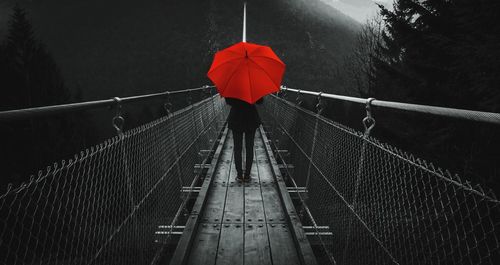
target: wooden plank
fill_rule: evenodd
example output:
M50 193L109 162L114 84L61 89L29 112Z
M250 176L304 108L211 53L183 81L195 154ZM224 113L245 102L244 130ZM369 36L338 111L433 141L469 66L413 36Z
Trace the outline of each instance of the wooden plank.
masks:
M250 223L265 223L265 215L263 206L262 197L259 180L258 171L258 164L256 160L255 153L254 149L254 162L251 170L252 174L252 178L250 183L245 183L244 192L244 200L245 218L245 222Z
M261 134L260 130L257 130L255 144L255 160L257 164L262 165L262 168L259 167L258 170L259 179L261 184L267 184L272 183L274 182L274 178L271 171L269 167L267 167L267 170L265 165L269 163L269 161L267 157L265 146L262 140Z
M279 195L275 187L262 187L262 192L263 204L265 213L265 217L268 223L285 223L286 221L285 213L282 207L280 200Z
M245 184L246 188L248 186L257 186L260 184L260 180L258 175L257 160L256 154L256 150L255 150L257 146L256 145L258 141L258 136L257 138L256 136L254 140L253 161L251 169L251 178L250 182L246 182ZM257 132L256 135L257 137Z
M233 160L229 176L229 181L227 185L227 189L224 207L224 211L223 222L226 223L243 223L244 214L243 193L243 185L239 181L235 180L237 172L235 168L234 159Z
M243 204L244 189L243 185L239 184L235 185L232 185L227 188L226 203L225 201L223 221L225 223L243 223L244 213L244 202Z
M261 187L245 187L244 191L245 195L245 207L244 205L245 213L245 223L263 223L266 221L261 191Z
M203 211L203 216L201 222L223 223L222 222L224 211L224 204L226 199L226 195L227 187L225 186L220 186L216 187L213 187L210 192L208 196L207 202Z
M213 183L219 184L220 183L227 182L229 178L229 174L233 161L232 161L234 156L233 151L234 148L233 143L233 139L232 132L228 131L226 139L226 142L223 150L223 154L221 158L217 169L213 177Z
M244 229L242 224L223 224L221 229L221 236L219 241L219 245L217 254L216 265L243 265L244 241Z
M187 264L192 265L196 265L205 264L207 265L216 264L217 248L217 243L220 237L220 225L214 224L201 224L193 241L191 252Z
M297 250L295 246L294 241L290 232L286 224L267 224L267 227L269 236L269 240L273 265L301 265L299 258L297 254Z
M264 209L267 222L271 223L274 222L278 223L282 223L286 222L285 213L282 208L281 200L275 185L275 182L270 180L274 178L274 174L272 171L269 160L266 153L266 149L261 149L257 151L257 165L259 177L261 180L261 191ZM257 137L259 138L259 142L263 144L261 137ZM261 135L259 131L259 136Z
M226 184L229 178L230 173L232 164L233 154L232 134L229 131L226 145L223 151L223 155L221 159L220 165L217 170L213 179L212 186L211 190L208 196L207 202L203 211L203 215L202 222L222 223L222 221L224 210L224 206L226 198L227 186Z
M286 184L284 182L276 160L273 155L271 149L269 142L261 126L259 129L263 142L265 146L268 159L270 163L271 169L278 188L279 198L286 213L286 221L290 228L293 241L297 244L297 251L302 264L307 264L316 265L317 261L307 238L304 232L291 198L287 190ZM266 207L265 202L264 205Z
M272 263L270 249L266 224L246 224L245 228L244 243L244 265L253 265L257 264L262 265L271 265Z
M193 243L194 238L198 228L198 224L202 216L199 214L205 205L207 200L208 196L206 196L210 189L211 180L214 175L216 171L216 167L219 162L223 148L226 143L226 139L228 130L229 129L225 128L220 141L219 145L218 145L213 158L211 162L211 167L208 171L197 199L194 204L193 209L186 223L185 228L181 237L171 260L170 264L185 264Z

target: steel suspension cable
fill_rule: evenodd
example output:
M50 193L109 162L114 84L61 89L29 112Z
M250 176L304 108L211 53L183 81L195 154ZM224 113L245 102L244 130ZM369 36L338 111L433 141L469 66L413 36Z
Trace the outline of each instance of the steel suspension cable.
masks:
M444 107L425 105L407 103L388 101L373 99L371 103L372 106L406 111L429 114L439 116L461 119L479 122L482 122L500 125L500 113L478 111ZM365 104L370 99L364 98L352 97L326 93L282 87L280 91L287 91L314 96L320 96L324 98L341 100L361 104Z

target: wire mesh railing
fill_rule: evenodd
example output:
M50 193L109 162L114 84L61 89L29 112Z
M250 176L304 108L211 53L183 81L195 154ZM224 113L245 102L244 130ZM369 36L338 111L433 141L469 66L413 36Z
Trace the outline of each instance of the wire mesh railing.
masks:
M316 242L320 247L315 249L318 253L319 263L342 264L497 264L500 259L500 249L498 233L500 226L500 203L492 192L488 192L436 167L369 136L370 125L364 133L358 132L273 95L263 105L261 113L265 127L269 134L280 163L284 163L289 183L307 192L299 194L300 201L299 206L303 224L315 228L310 242ZM332 233L325 233L325 226Z
M10 187L6 193L0 196L0 264L152 264L160 258L165 242L155 241L155 232L160 225L174 227L183 221L187 198L181 191L183 186L193 186L200 174L194 166L208 162L199 150L209 150L213 147L224 124L227 108L219 96L215 95L139 127L123 132L119 129L119 135L76 155L72 159L55 164L17 188ZM116 127L120 128L118 114L114 120Z

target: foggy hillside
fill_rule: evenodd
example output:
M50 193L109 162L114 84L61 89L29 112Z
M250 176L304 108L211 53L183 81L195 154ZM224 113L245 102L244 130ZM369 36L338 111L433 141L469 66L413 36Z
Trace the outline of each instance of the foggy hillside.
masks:
M242 1L226 0L154 0L145 5L139 5L134 0L89 0L85 1L37 0L22 2L33 22L35 32L47 46L61 69L68 88L73 91L81 90L86 100L132 95L191 87L210 83L205 74L216 51L241 40L242 24ZM284 83L290 86L313 88L328 87L335 91L335 79L337 62L351 48L359 23L319 0L256 0L248 2L248 41L270 45L288 66ZM1 6L0 14L7 14L6 9L16 1L4 2ZM0 34L5 31L6 19L2 19Z

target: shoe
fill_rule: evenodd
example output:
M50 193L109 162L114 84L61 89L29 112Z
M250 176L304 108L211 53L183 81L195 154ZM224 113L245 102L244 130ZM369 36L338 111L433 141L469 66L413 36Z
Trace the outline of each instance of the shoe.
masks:
M246 173L243 177L243 181L248 182L251 180L251 175L249 174L247 175Z
M244 177L243 174L237 174L236 179L236 180L240 181L244 181Z

